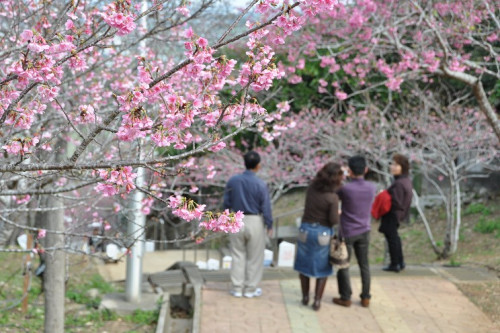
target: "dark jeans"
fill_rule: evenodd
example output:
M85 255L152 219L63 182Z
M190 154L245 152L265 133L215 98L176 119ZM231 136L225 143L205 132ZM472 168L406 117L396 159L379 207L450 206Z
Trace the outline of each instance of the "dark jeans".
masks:
M391 263L390 264L391 267L396 267L397 265L404 266L404 261L400 236L399 236L397 227L389 228L383 232L388 244L389 251Z
M349 262L351 259L353 248L360 270L362 285L362 292L359 296L363 299L368 299L371 297L370 292L370 272L369 268L368 255L370 236L369 230L368 232L348 238L345 238L349 256ZM352 293L350 281L349 268L337 270L337 279L338 287L341 299L346 300L350 300Z

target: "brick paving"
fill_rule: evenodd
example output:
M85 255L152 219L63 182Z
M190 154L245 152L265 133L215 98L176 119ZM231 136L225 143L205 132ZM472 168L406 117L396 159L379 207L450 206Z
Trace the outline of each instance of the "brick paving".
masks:
M245 298L235 298L229 295L230 282L206 282L203 288L200 330L202 333L223 332L301 333L306 332L431 332L487 333L500 332L500 327L496 325L460 292L450 280L432 272L428 274L412 274L411 270L400 274L377 272L372 278L372 298L369 309L361 307L359 297L361 283L359 277L351 276L353 290L352 307L345 308L332 303L332 298L338 296L337 284L334 276L330 277L327 283L320 311L316 312L309 306L300 305L301 293L298 278L288 278L262 281L263 294L261 297L249 299ZM314 290L314 280L312 280L311 290ZM381 269L372 267L372 271Z
M320 311L316 312L300 304L301 294L297 273L288 268L267 268L264 273L264 279L262 283L263 295L254 299L236 298L229 295L230 286L228 270L202 272L206 281L203 287L199 331L203 333L233 333L258 332L269 333L376 332L417 332L500 333L500 326L496 325L458 290L454 283L461 282L473 283L484 281L493 281L500 283L499 278L484 268L474 267L449 268L442 266L424 265L410 266L403 272L398 274L383 272L380 266L372 265L372 298L369 309L361 307L358 297L361 285L357 266L351 267L351 278L353 290L352 307L345 308L332 303L332 298L339 296L335 276L330 277L327 283ZM166 252L147 253L144 263L144 272L157 272L169 267L171 262L182 260ZM125 262L116 264L99 265L99 270L105 279L111 281L121 280L125 278ZM311 290L314 290L314 279L311 284Z

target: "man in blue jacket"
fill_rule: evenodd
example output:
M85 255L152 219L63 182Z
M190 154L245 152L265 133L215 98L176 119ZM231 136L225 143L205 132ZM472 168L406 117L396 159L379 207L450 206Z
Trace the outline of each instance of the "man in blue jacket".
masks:
M232 286L231 295L238 297L244 296L250 298L262 295L262 290L258 286L262 278L265 244L266 229L269 236L272 235L272 221L271 205L268 188L264 181L257 177L256 173L261 167L259 154L254 151L250 151L243 156L246 169L243 173L231 177L226 185L224 196L224 208L235 212L240 211L244 212L243 226L238 233L230 234L230 244L232 260L231 275Z

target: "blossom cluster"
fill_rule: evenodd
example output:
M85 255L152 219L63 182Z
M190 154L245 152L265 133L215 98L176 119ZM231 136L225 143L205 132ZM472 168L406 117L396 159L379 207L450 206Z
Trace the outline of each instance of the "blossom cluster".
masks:
M122 124L117 132L117 136L120 140L125 141L131 141L137 138L143 138L148 134L153 122L148 116L145 110L141 107L137 107L127 114L122 117Z
M246 45L249 49L246 54L247 54L249 60L242 65L237 81L242 86L250 85L253 91L258 92L264 90L268 90L271 86L274 79L279 79L284 76L284 72L279 69L274 63L273 56L274 58L275 53L269 45L265 45L262 40L270 31L266 29L262 29L252 33ZM252 27L252 23L248 22L247 23L248 28Z
M75 123L82 124L90 123L94 123L96 120L96 116L94 107L91 105L80 105L78 109L79 113L75 120Z
M63 71L62 67L56 65L56 59L50 54L56 51L51 51L51 47L37 31L35 34L32 30L25 30L21 35L21 40L28 42L27 48L34 54L33 57L29 57L29 54L25 54L19 59L7 67L7 74L13 74L17 75L17 79L15 85L17 89L23 89L27 87L30 82L47 82L53 84L61 84L61 80L63 76ZM69 46L68 51L72 48Z
M151 206L152 208L154 202L154 198L151 196L147 196L142 200L141 205L141 212L145 215L147 215L151 213ZM159 190L159 185L157 184L153 184L150 189L154 195L155 196L159 198L163 196L161 192L157 190Z
M24 155L30 153L30 149L38 144L39 140L39 136L35 136L33 137L19 138L13 139L10 143L3 146L1 147L4 149L10 154L15 155Z
M137 174L133 173L131 167L126 166L110 170L98 170L99 176L106 181L103 183L99 183L95 188L95 190L101 193L105 196L112 196L119 193L121 187L125 187L126 194L135 188L134 180L137 176Z
M126 35L130 33L136 29L136 25L134 21L134 15L130 13L127 7L125 2L118 3L118 2L108 6L106 12L102 14L103 18L107 24L114 28L118 29L117 35L121 36Z
M206 229L214 232L235 233L239 232L243 225L243 219L244 215L242 211L235 212L231 212L227 209L222 212L215 213L209 212L207 215L207 220L200 223L199 226Z
M17 204L22 204L26 203L30 201L31 197L28 193L27 195L19 196L13 196L12 198L16 203Z
M243 212L239 211L235 213L228 210L222 212L214 213L209 211L204 212L206 205L200 205L196 203L191 199L178 195L169 197L169 207L172 208L172 213L187 221L191 221L195 219L200 220L199 227L216 232L235 233L239 231L243 225L243 219L244 215ZM201 221L204 217L206 220Z

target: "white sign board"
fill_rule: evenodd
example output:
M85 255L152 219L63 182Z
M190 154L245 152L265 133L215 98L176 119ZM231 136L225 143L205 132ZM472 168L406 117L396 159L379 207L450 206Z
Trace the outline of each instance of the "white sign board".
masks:
M284 241L279 244L279 248L278 265L280 267L293 267L294 263L295 251L295 244L290 243L285 241Z

